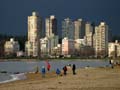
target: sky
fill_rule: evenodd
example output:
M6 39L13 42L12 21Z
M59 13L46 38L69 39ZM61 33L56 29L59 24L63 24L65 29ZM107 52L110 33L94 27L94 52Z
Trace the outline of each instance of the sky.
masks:
M27 17L32 15L32 11L37 11L43 19L44 22L45 18L50 16L51 15L55 15L58 21L58 28L60 32L62 26L61 25L62 20L63 20L68 17L72 19L73 20L77 20L75 19L81 18L86 21L93 21L98 25L101 21L105 21L109 26L109 27L113 34L118 35L116 34L120 35L120 0L0 0L0 33L4 34L15 35L27 35Z

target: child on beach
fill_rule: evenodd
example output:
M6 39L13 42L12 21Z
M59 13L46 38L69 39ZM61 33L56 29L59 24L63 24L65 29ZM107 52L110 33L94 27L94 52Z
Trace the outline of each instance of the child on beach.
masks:
M59 75L61 74L61 72L57 67L56 72L56 74Z
M46 71L44 66L42 66L42 76L44 79Z

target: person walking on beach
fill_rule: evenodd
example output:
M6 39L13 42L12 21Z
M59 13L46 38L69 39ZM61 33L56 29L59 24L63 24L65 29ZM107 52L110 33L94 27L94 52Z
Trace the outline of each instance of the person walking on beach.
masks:
M42 66L42 76L44 79L46 71L44 66Z
M64 75L68 74L67 73L67 67L65 65L63 68Z
M76 67L76 65L74 63L72 67L73 75L77 74L75 73Z
M59 76L61 72L57 67L56 72L56 74Z
M49 62L47 60L46 62L47 66L47 70L50 71L51 66Z

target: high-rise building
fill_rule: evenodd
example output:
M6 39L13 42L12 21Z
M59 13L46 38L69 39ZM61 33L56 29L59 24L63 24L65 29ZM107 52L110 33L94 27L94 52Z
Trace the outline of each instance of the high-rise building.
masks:
M57 47L58 43L58 36L54 36L54 37L49 38L49 54L51 54L55 51L52 50L56 47Z
M85 33L86 37L88 34L92 32L93 34L93 27L91 23L92 22L86 22L85 27Z
M57 20L54 15L52 15L48 18L46 18L45 23L46 27L45 25L46 29L46 37L50 37L53 36L58 35L57 26Z
M62 20L62 38L63 40L66 36L68 39L73 39L74 41L74 24L71 19L67 18L66 19L65 18L63 22Z
M45 23L46 27L45 25L46 29L46 36L48 39L48 53L49 55L52 54L53 50L53 48L57 46L59 37L58 38L57 24L57 20L55 16L53 15L52 15L48 18L46 18Z
M40 56L40 32L42 32L42 20L38 13L37 12L33 12L32 15L33 16L28 16L28 41L26 43L26 52L27 56L31 56L35 57Z
M85 25L85 35L86 45L89 46L93 47L93 38L94 28L90 22L87 22Z
M108 26L105 22L101 22L100 25L95 27L95 37L94 35L95 44L94 45L96 46L94 46L96 54L96 56L104 57L108 55Z
M75 32L74 30L75 36L74 34L74 39L83 39L85 35L85 23L82 19L78 19L78 20L74 22L75 28Z

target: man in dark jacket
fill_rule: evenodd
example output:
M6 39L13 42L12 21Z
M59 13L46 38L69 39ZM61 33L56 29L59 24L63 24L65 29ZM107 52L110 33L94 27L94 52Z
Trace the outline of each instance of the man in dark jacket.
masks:
M72 67L73 75L77 74L75 73L76 67L76 65L74 63Z
M64 75L68 74L67 73L67 67L65 66L63 67Z

